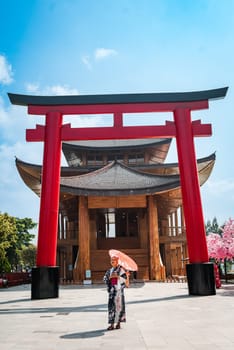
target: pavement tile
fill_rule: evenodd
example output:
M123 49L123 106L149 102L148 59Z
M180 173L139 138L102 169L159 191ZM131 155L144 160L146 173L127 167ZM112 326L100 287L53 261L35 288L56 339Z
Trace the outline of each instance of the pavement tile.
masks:
M189 296L186 283L162 283L151 282L133 284L125 291L127 316L127 321L120 330L107 331L107 293L104 285L93 285L87 286L73 285L60 286L59 298L55 299L31 300L31 294L30 285L13 287L6 289L0 289L0 348L4 350L65 350L97 350L101 349L148 350L229 350L234 349L234 334L233 330L234 318L234 285L230 284L218 289L216 295L199 297Z

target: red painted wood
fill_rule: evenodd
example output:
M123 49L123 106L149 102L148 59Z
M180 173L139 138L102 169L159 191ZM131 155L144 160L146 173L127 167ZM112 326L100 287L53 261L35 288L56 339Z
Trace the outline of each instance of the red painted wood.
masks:
M136 103L114 104L106 104L84 105L54 105L48 106L38 105L28 105L28 114L41 115L45 115L51 111L58 111L64 115L85 114L101 114L106 113L110 114L119 113L133 113L156 112L170 112L176 109L183 108L188 108L191 110L199 110L208 108L208 101L204 100L204 101L179 102L163 103Z
M193 136L211 136L212 134L212 128L211 124L201 124L201 122L199 121L194 121L192 122Z
M57 237L59 201L60 183L61 144L61 137L62 115L58 112L49 112L46 116L44 151L42 183L40 209L38 241L37 266L56 266L56 261Z
M32 141L36 142L43 141L44 141L45 137L45 126L43 125L36 125L36 129L26 129L26 140L27 142Z
M180 172L182 196L183 202L187 240L190 263L201 263L209 261L206 239L206 235L203 216L199 182L193 135L193 129L191 119L190 110L183 109L179 109L174 112L174 118L176 129L176 139Z
M100 140L123 139L130 139L147 138L164 137L166 138L175 137L175 128L174 124L169 126L140 126L136 127L132 126L124 127L111 127L79 128L64 128L62 131L62 140L66 141L71 140Z
M62 141L83 140L102 140L127 139L150 138L170 138L176 136L175 126L173 122L164 125L158 126L134 126L122 127L118 124L113 127L106 127L84 128L71 128L69 124L63 125L61 133L61 137ZM30 129L26 130L26 140L36 142L44 140L44 132L43 127L38 128L34 129ZM210 136L212 133L210 124L195 124L192 126L193 132L193 136Z

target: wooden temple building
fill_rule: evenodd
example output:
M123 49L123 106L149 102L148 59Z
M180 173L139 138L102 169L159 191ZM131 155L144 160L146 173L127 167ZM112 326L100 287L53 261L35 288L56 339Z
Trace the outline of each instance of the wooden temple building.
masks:
M188 258L186 238L178 163L165 163L166 158L171 144L171 139L110 140L96 141L80 141L63 143L62 149L68 166L61 167L60 198L57 250L57 264L60 268L60 280L72 280L76 283L82 282L86 277L87 271L91 271L91 280L95 282L102 280L104 273L109 266L109 260L108 249L115 249L121 250L131 256L138 263L137 279L163 281L168 276L186 274L185 267ZM16 158L16 166L21 177L27 186L39 196L41 191L41 179L42 169L41 165L29 164ZM197 166L200 186L205 183L212 171L215 161L215 153L210 156L197 160Z

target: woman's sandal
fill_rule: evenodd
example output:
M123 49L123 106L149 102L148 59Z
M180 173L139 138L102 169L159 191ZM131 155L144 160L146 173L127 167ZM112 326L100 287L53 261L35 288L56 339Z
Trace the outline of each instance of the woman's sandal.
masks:
M120 328L120 323L117 323L115 329L120 329L121 327Z
M112 325L111 325L106 329L109 330L114 330L114 326Z

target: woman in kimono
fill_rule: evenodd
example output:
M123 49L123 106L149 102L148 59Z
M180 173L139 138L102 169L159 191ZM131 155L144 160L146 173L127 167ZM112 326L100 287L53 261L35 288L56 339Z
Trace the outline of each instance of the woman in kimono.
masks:
M108 320L109 326L106 330L120 329L120 322L126 322L125 306L124 289L127 285L128 288L128 272L124 268L119 265L118 261L118 257L111 257L111 263L112 267L105 273L104 280L107 286L107 290L109 294L108 307Z

